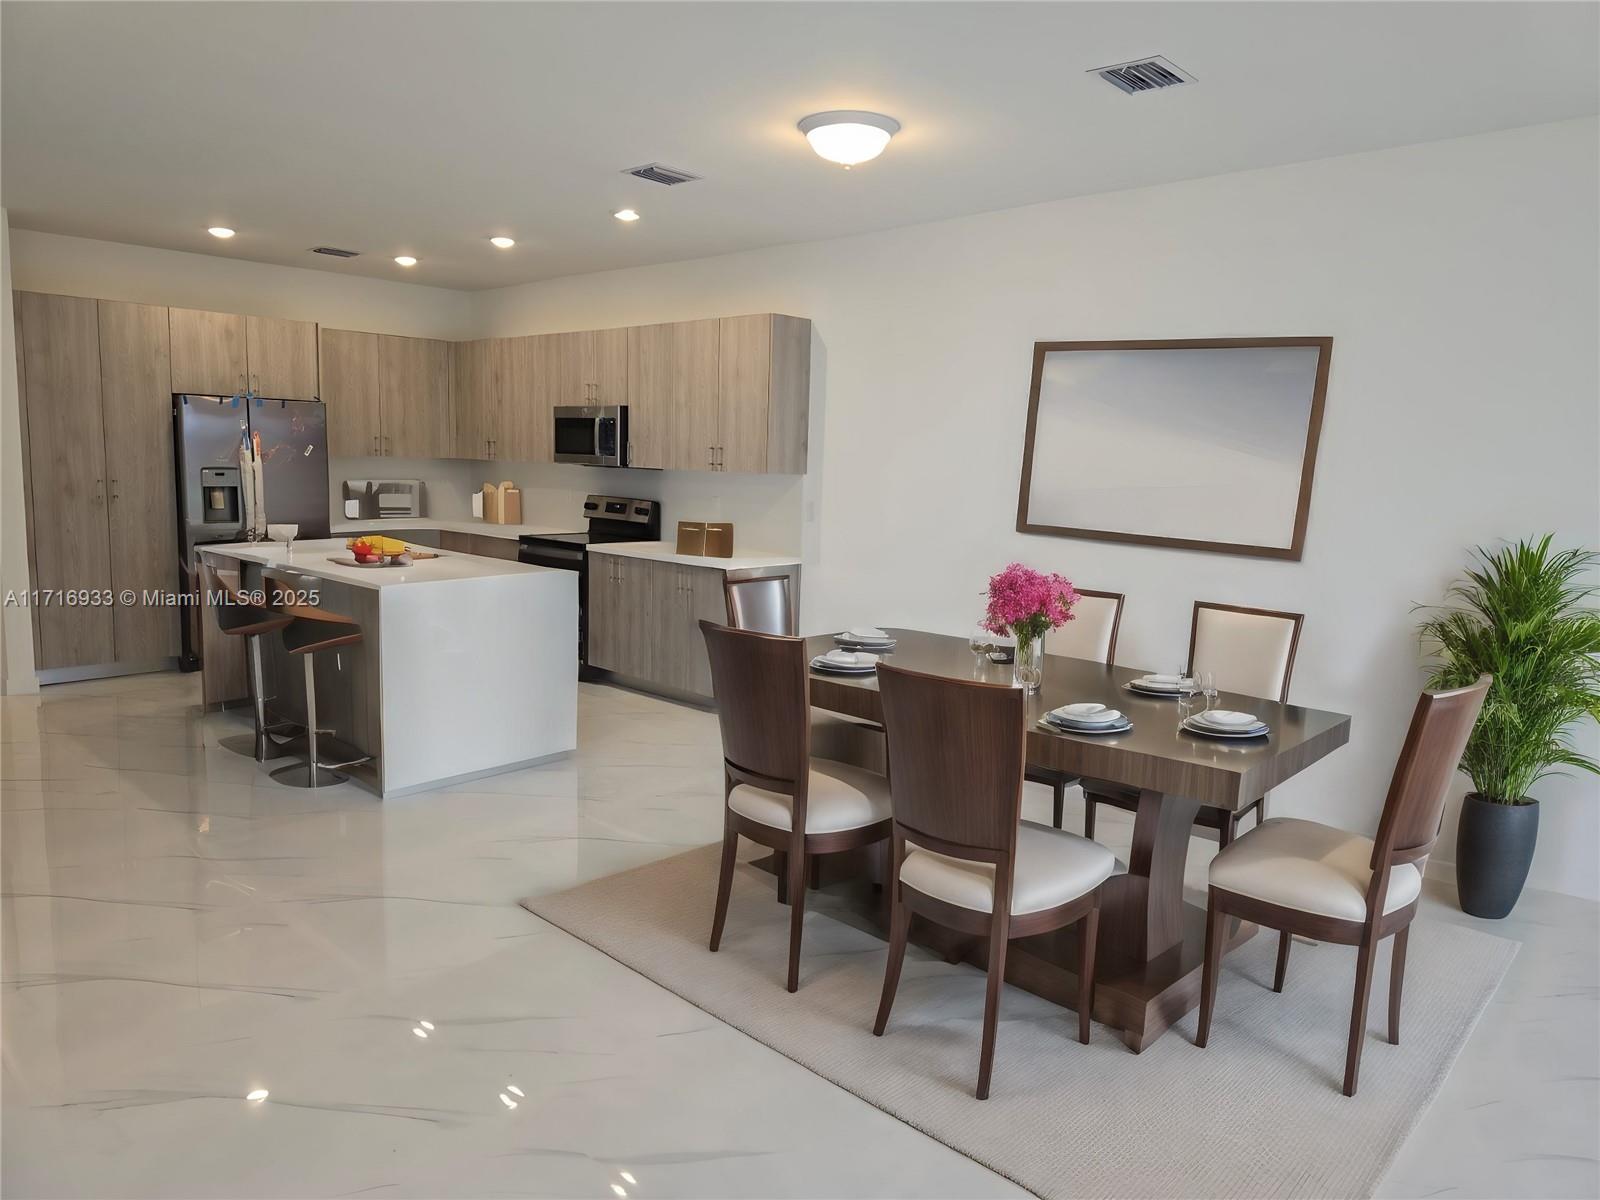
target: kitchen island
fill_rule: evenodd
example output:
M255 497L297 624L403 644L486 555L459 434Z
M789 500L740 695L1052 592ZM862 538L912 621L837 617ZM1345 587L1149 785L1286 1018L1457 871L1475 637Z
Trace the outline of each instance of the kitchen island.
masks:
M362 642L316 655L315 672L319 727L332 729L334 741L373 758L370 764L346 772L385 797L405 795L532 765L576 749L577 578L568 572L448 551L405 567L361 567L332 561L349 555L342 538L293 543L244 543L204 546L199 555L219 572L235 577L243 590L271 595L278 588L305 594L297 598L362 625ZM227 704L249 699L243 640L222 634L206 596L202 623L206 702ZM272 719L304 722L301 665L284 651L276 634L262 638L264 688Z

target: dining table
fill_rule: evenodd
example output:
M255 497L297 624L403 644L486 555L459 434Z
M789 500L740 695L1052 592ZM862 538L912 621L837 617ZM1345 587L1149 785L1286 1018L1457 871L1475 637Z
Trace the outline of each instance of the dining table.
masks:
M1206 912L1183 898L1184 871L1196 814L1202 805L1238 811L1348 742L1350 719L1348 715L1225 692L1218 694L1215 706L1256 714L1270 729L1263 736L1227 739L1202 736L1181 728L1176 698L1138 694L1127 686L1145 671L1046 653L1041 688L1026 696L1026 760L1029 766L1058 770L1137 797L1129 862L1102 885L1094 1005L1094 1019L1116 1030L1131 1050L1140 1052L1199 1003ZM896 645L880 657L898 667L956 679L1011 684L1012 667L975 652L964 638L908 629L886 629ZM1007 981L1071 1007L1076 1004L1076 927L1015 941L1007 956ZM876 674L849 675L811 668L808 684L811 707L861 721L882 723L883 712ZM1059 705L1094 701L1123 711L1133 728L1118 734L1081 734L1047 726L1040 719ZM951 959L982 962L986 939L960 939L918 926L912 936ZM1254 926L1234 920L1226 932L1229 951L1255 934ZM836 647L831 635L808 638L811 659ZM882 905L865 903L860 913L875 927L880 927Z

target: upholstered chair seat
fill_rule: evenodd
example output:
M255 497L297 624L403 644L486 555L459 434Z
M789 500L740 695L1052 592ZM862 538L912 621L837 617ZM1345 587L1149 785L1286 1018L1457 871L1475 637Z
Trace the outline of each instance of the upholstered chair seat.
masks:
M805 834L829 833L855 829L888 820L890 815L889 783L884 776L842 763L813 759L810 768ZM746 818L776 829L793 830L793 796L742 783L734 786L728 795L728 807Z
M1025 821L1019 827L1010 912L1020 915L1056 907L1090 892L1113 873L1118 865L1113 854L1098 843L1074 835ZM900 871L900 882L931 898L976 911L992 912L994 901L995 864L955 858L916 846L908 840L906 857Z
M1373 872L1370 866L1374 842L1370 838L1308 820L1271 818L1222 850L1210 864L1209 883L1229 892L1306 913L1359 922L1365 918L1368 890ZM1383 910L1387 915L1416 901L1421 889L1421 873L1413 863L1398 863L1391 870Z

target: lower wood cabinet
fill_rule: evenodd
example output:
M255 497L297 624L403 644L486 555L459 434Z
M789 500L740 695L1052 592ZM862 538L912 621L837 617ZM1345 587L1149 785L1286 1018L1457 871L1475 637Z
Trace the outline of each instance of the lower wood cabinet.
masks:
M515 562L518 557L519 543L517 538L443 530L438 533L438 545L443 550Z
M698 566L590 551L587 600L588 664L664 692L710 701L713 694L708 658L699 621L726 622L724 580L730 573L715 565ZM790 574L798 595L798 567L731 573L735 574Z

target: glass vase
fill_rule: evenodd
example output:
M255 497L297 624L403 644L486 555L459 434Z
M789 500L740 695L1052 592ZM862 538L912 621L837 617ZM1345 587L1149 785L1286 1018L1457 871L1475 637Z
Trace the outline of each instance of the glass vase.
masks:
M1030 636L1018 633L1015 655L1012 668L1012 686L1022 687L1029 694L1036 693L1041 689L1044 664L1044 636Z

